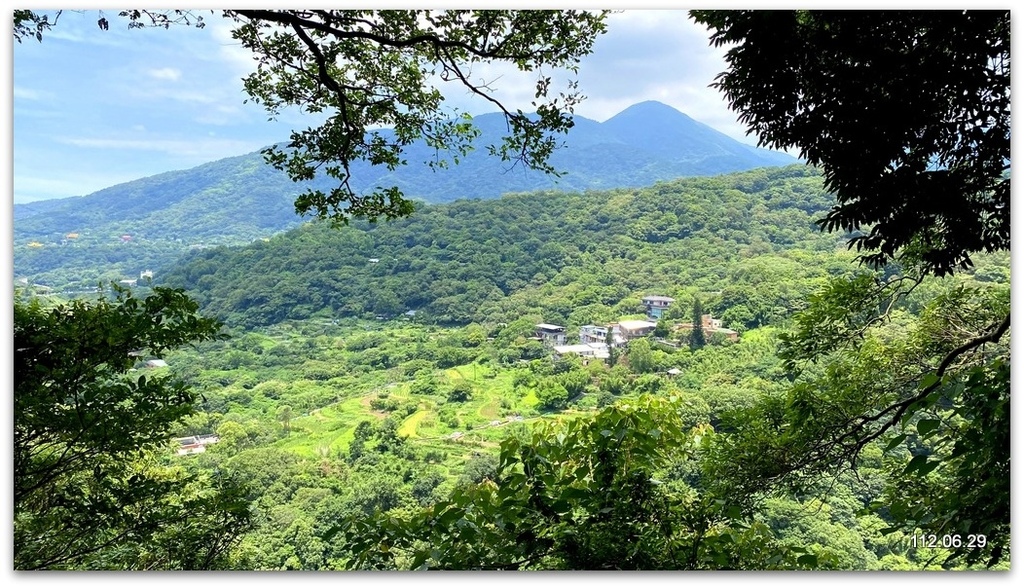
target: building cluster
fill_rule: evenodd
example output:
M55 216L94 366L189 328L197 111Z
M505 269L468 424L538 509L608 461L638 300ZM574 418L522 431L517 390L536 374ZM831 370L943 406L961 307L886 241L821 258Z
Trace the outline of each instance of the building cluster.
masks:
M535 338L553 349L556 358L572 353L586 359L609 359L611 349L626 346L632 340L650 335L657 327L657 321L663 317L675 299L666 296L652 295L642 298L648 320L624 320L606 325L587 325L580 327L577 344L567 344L567 329L563 326L546 323L536 324ZM738 341L739 335L736 331L722 327L721 320L713 318L709 313L702 316L702 328L709 339L715 333L723 335L731 341ZM675 331L691 331L694 327L693 322L678 324L671 328Z

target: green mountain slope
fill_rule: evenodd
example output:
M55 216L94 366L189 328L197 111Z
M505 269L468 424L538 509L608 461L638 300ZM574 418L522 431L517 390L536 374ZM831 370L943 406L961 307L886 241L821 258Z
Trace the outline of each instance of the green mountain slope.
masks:
M14 275L52 286L95 284L100 279L130 278L147 269L160 270L188 248L249 242L295 226L303 220L294 213L294 196L310 184L294 184L282 173L267 166L257 152L113 186L83 197L14 205ZM448 170L436 171L421 163L442 156L421 144L411 146L406 158L411 164L391 172L360 163L353 166L353 185L358 191L397 184L411 198L427 202L449 202L459 199L496 198L506 193L549 189L576 190L643 186L661 180L790 164L796 159L743 145L663 104L647 102L629 108L603 124L579 116L563 147L553 155L551 163L564 174L558 178L507 164L487 155L486 145L499 142L506 130L503 117L497 114L478 116L474 122L482 130L474 151Z
M415 309L418 319L443 323L508 322L533 313L550 322L578 325L638 311L642 292L675 295L687 290L717 293L736 308L730 318L740 327L761 325L783 313L835 263L847 267L836 255L837 236L819 233L814 223L830 202L815 171L800 165L713 177L682 179L645 188L581 193L542 192L511 195L493 201L467 201L424 207L409 219L375 225L360 223L338 230L313 222L269 240L238 248L223 247L195 252L161 277L165 284L189 289L210 312L233 323L253 326L316 316L393 316ZM799 284L802 292L781 292L781 282Z

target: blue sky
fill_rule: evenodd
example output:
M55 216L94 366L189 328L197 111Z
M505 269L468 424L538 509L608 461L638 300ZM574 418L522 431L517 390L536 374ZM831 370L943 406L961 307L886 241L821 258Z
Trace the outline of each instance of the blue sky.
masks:
M271 123L261 107L246 103L240 78L253 68L251 56L231 39L228 21L207 11L205 29L186 28L130 30L109 10L110 30L99 31L97 11L63 12L57 25L40 43L30 39L13 46L13 202L85 195L118 183L254 151L287 138L290 129L315 124L315 120L294 111ZM593 54L582 61L578 77L581 89L588 97L576 114L603 121L632 104L646 100L659 100L743 142L753 144L717 92L707 87L724 67L723 50L709 47L707 33L687 18L685 11L630 10L610 17L608 33L598 39ZM494 81L498 98L528 110L533 78L519 78L511 68L494 67L473 72ZM447 96L450 105L476 115L493 110L488 105L449 85Z

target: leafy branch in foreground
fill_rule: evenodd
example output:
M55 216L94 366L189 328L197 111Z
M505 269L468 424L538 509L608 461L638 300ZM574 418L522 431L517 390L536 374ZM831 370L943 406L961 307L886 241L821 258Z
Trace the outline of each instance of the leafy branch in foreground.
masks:
M382 514L370 518L356 517L335 529L355 556L347 563L351 568L370 569L771 569L815 566L815 555L780 545L766 526L744 520L740 511L720 500L668 479L665 469L671 461L695 459L704 435L714 434L708 427L685 431L676 403L667 398L641 397L635 403L611 405L594 415L536 426L522 437L511 437L502 442L499 468L492 479L456 489L450 497L406 518Z
M910 329L899 327L887 317L866 315L851 323L851 330L860 333L860 340L831 350L817 349L809 355L793 352L817 336L811 331L799 331L785 339L783 354L809 363L786 397L766 399L745 413L732 416L729 425L736 432L716 438L715 458L709 461L709 479L721 480L720 489L739 501L777 492L804 492L823 476L833 477L854 466L865 447L884 443L886 452L902 448L902 453L892 454L886 495L891 502L874 504L896 530L945 534L984 534L987 539L985 549L963 548L953 550L946 563L998 563L1007 551L1009 536L1009 349L1004 339L1010 326L1008 290L957 287L934 299ZM812 325L810 318L830 307L831 296L816 297L797 323ZM872 288L870 283L856 278L843 284L851 290ZM888 307L879 290L873 291L876 309ZM974 333L966 342L960 342L963 332ZM826 291L841 289L835 282Z
M168 450L170 426L195 411L196 394L168 376L130 373L140 358L193 342L221 338L220 323L196 315L197 304L180 291L157 287L143 300L115 286L113 298L91 302L80 300L46 309L36 300L14 305L14 564L16 569L195 569L221 566L228 547L247 524L249 511L234 483L205 475L197 476L161 464L158 455Z
M558 173L547 161L560 142L555 137L573 127L572 109L584 99L573 80L560 93L551 86L553 72L576 74L578 60L591 52L596 37L604 32L606 11L543 10L223 10L223 16L232 21L232 36L253 54L257 69L243 79L244 90L255 103L263 105L273 119L286 107L297 107L309 114L327 116L320 125L293 132L286 147L272 146L263 151L268 162L299 182L324 174L338 183L327 192L312 188L296 197L296 211L345 224L350 218L389 219L410 215L414 207L397 186L378 186L369 193L357 193L351 186L353 162L362 161L391 170L406 164L405 149L421 139L436 155L424 164L445 168L449 161L439 155L446 151L455 163L472 149L479 134L468 115L444 108L445 97L439 87L449 83L477 97L505 116L508 133L499 145L488 145L489 153L501 160L550 173ZM522 72L535 73L533 113L511 108L495 97L490 82L473 69L508 63ZM122 10L118 16L128 19L129 27L205 26L205 19L189 11ZM39 40L57 21L43 12L15 11L14 39L33 36ZM108 30L110 22L101 15L99 28Z
M712 28L712 45L729 48L726 54L729 70L720 74L715 83L763 145L783 149L796 148L809 164L822 168L826 188L836 196L837 204L819 223L825 230L851 232L850 246L864 252L861 259L880 266L914 248L926 272L941 276L972 266L971 254L1010 248L1010 14L1006 10L828 11L691 11L696 21Z
M763 146L798 149L807 162L820 168L837 204L818 224L826 231L844 230L865 263L923 276L948 276L973 266L972 255L1010 249L1010 14L1006 10L916 11L747 11L691 11L691 17L710 28L712 45L729 47L726 57L729 67L715 82ZM787 398L769 398L736 422L737 434L721 437L719 460L711 462L728 491L753 496L787 485L798 488L855 463L862 449L900 428L917 428L890 441L890 451L909 439L918 453L908 460L896 457L890 488L892 505L879 505L894 527L938 533L965 532L992 534L981 550L959 545L946 561L999 563L1009 546L1009 355L1004 339L1010 332L1008 294L960 288L936 298L909 336L892 335L886 298L892 285L856 281L832 284L802 315L784 353L791 369L801 362L817 369L793 385Z

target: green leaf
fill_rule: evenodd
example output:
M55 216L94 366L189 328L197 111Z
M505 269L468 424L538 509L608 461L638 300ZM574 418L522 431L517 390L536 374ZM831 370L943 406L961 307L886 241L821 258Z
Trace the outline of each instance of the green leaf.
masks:
M885 448L882 452L888 452L890 451L904 442L909 435L902 434L893 438Z
M921 390L925 389L939 381L940 377L933 373L929 373L922 377L917 389Z
M941 465L942 461L938 460L933 460L926 463L918 469L921 476L925 476Z
M818 563L818 559L816 555L812 554L805 554L797 557L797 563L804 566L811 567L817 567Z
M925 476L941 464L942 462L938 460L929 461L928 456L922 455L917 455L907 465L903 471L903 474L908 474L916 472L920 476Z
M939 427L941 423L938 419L923 419L917 423L917 428L918 434L925 438L926 438Z

